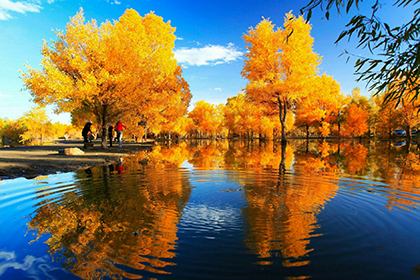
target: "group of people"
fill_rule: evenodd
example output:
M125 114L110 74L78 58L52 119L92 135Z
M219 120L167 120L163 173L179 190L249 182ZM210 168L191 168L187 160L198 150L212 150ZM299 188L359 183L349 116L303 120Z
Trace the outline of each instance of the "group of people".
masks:
M108 128L108 134L110 142L110 147L112 147L113 137L113 130L117 131L116 132L116 139L118 139L119 147L122 147L122 139L123 129L126 129L126 126L124 125L119 121L117 121L116 125L113 127L111 124Z
M108 128L108 134L110 142L110 147L112 147L113 140L114 138L114 134L113 132L115 129L116 133L116 139L118 140L119 146L120 147L122 147L122 139L123 129L124 129L128 128L120 122L122 121L117 121L116 125L114 126L110 125ZM92 142L90 141L94 139L94 134L91 129L92 124L91 120L85 124L85 125L82 131L82 135L84 139L84 142Z

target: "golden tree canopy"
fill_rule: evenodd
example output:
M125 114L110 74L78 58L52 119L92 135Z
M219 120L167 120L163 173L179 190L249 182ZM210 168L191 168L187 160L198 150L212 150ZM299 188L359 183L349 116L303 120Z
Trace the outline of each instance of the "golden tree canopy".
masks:
M295 18L292 13L288 13L285 18L284 29L276 28L268 19L263 19L255 28L251 28L244 36L248 51L245 55L245 60L243 69L241 75L249 81L246 87L246 93L250 100L263 104L274 112L278 112L280 121L282 125L282 140L285 141L285 137L286 119L288 111L292 106L294 102L300 101L308 92L307 87L307 80L315 76L318 70L317 68L320 63L320 57L312 51L314 40L310 35L311 26L300 16Z
M87 107L96 117L104 130L108 121L141 107L145 113L152 108L163 108L167 102L173 102L171 97L180 95L173 95L165 88L167 80L179 74L177 63L174 57L175 28L154 13L150 13L142 17L133 9L128 9L118 20L112 23L108 21L103 23L99 26L95 20L86 23L82 10L73 17L67 25L65 32L56 31L57 39L49 44L45 40L41 51L43 58L41 64L42 70L34 69L29 66L26 73L22 72L23 82L30 91L34 101L41 105L54 104L56 112L71 111L78 108Z

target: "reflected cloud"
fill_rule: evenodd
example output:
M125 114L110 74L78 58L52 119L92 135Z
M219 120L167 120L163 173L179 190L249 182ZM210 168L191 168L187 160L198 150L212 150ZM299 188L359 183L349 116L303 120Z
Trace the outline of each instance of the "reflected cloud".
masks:
M126 277L132 279L139 278L143 271L161 274L167 274L164 268L176 264L169 261L176 256L174 252L177 241L177 226L179 222L180 214L189 198L191 190L187 180L174 167L177 163L179 154L173 154L168 150L159 153L157 148L154 152L144 151L135 156L123 159L124 175L122 176L117 166L103 166L99 168L92 168L88 173L81 171L77 173L74 191L68 191L58 194L59 199L50 200L49 195L54 186L43 190L36 195L46 199L33 214L28 225L28 231L36 233L37 237L34 241L45 235L49 236L45 242L48 246L50 255L71 273L84 279L94 279ZM120 269L120 265L132 268L135 272L131 273ZM160 174L162 168L168 168L164 175Z
M204 204L200 205L194 205L186 207L182 215L183 223L194 224L198 226L205 226L206 230L214 230L216 231L225 229L242 223L240 214L237 209L229 208L224 209L216 207L210 207L207 205Z
M178 232L179 228L192 230L194 234L209 239L217 239L215 235L232 229L240 231L243 244L249 252L258 258L257 265L274 265L280 261L283 267L301 267L311 264L312 251L319 253L313 244L313 238L323 236L318 215L345 189L351 189L352 193L375 194L384 207L410 210L419 206L420 164L418 152L400 153L406 150L392 148L392 143L368 145L350 142L318 142L296 141L284 146L274 142L193 140L165 146L160 146L123 158L124 176L118 173L118 166L111 165L92 169L88 175L83 172L77 173L75 186L61 193L52 186L38 188L38 196L45 199L34 212L28 225L29 230L49 237L46 242L52 256L59 256L64 268L76 275L88 279L97 279L123 276L127 278L141 277L143 271L159 274L169 274L172 266L177 265ZM204 200L197 203L190 201L192 185L216 181L222 184L228 182L230 188L221 190L217 195L228 196L230 192L238 191L242 200L237 207L221 203L214 206ZM2 252L0 258L8 262L1 272L10 267L25 267L38 261L30 258L19 264L13 252ZM119 268L123 266L137 271L135 275ZM379 183L374 182L374 175L385 179ZM300 276L295 279L304 279L311 276ZM50 193L58 197L51 200Z
M0 277L10 268L17 270L21 270L25 272L28 277L35 279L43 279L47 276L50 279L57 279L48 274L48 271L50 271L54 268L49 267L47 264L51 260L46 256L38 258L31 255L26 255L22 262L18 262L15 252L8 252L2 251L4 252L0 252L0 260L5 260L0 262Z

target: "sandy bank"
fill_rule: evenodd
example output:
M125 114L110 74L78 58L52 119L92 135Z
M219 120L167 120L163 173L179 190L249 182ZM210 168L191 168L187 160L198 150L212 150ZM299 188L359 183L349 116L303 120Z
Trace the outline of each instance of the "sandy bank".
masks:
M100 142L97 140L94 141L94 147L89 149L84 149L83 141L73 141L57 141L55 144L40 146L10 147L0 148L0 179L11 179L20 177L33 178L39 175L47 175L62 172L69 172L115 162L122 156L135 152L152 148L153 144L124 143L122 148L118 148L118 144L105 150L101 149ZM71 156L59 154L59 151L67 148L78 148L86 152L82 155L77 155Z

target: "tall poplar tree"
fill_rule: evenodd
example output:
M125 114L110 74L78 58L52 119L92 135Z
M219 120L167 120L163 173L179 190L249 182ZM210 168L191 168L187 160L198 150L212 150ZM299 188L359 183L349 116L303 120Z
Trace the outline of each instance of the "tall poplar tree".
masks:
M41 63L42 69L34 69L29 66L26 73L22 72L23 81L26 87L30 91L34 101L41 105L54 104L57 112L69 112L73 110L82 108L95 115L102 131L101 135L102 147L106 148L107 135L106 130L109 122L125 115L135 115L135 111L138 107L142 107L146 113L148 109L156 107L166 108L165 103L172 101L171 97L180 98L165 89L166 81L178 73L177 68L177 62L174 57L175 28L171 26L169 22L165 23L162 18L152 13L142 17L134 9L128 9L118 20L112 23L108 21L99 26L95 20L86 23L82 10L73 17L67 25L65 32L56 31L57 40L53 41L49 45L45 40L41 51L43 58Z
M246 57L241 75L249 81L246 87L247 97L251 100L270 108L278 113L281 125L281 139L284 144L286 141L286 118L289 111L295 103L307 94L306 88L308 80L317 74L317 68L320 63L320 57L312 50L314 40L310 35L311 26L300 16L296 17L289 13L285 17L283 29L275 28L271 21L264 19L254 28L250 28L247 34L244 35L244 40L248 44L246 47L248 51L245 55Z

